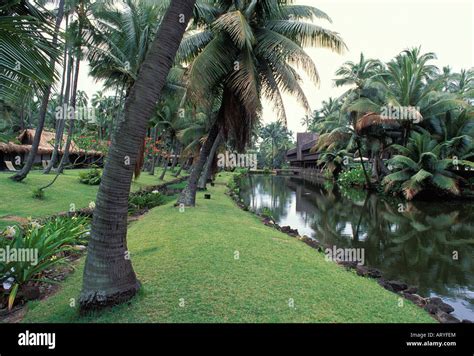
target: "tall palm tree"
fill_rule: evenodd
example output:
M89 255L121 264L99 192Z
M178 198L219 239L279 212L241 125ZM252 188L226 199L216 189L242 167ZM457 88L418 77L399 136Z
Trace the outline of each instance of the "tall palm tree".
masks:
M320 26L304 21L316 19L331 20L325 13L311 6L292 5L290 0L250 0L238 1L224 0L217 3L214 17L197 27L184 38L178 53L178 60L190 64L190 96L204 101L208 93L219 92L222 97L221 105L214 124L202 149L200 157L195 163L186 187L180 196L179 203L194 207L198 180L210 151L219 131L239 151L243 151L248 143L261 111L261 98L265 97L273 103L280 119L286 123L286 116L281 93L291 93L310 112L309 103L300 85L301 79L294 67L298 67L306 72L316 85L320 80L315 64L303 48L308 46L321 47L340 53L345 50L345 45L339 35Z
M358 90L363 88L367 80L371 78L378 73L379 73L383 66L381 62L377 60L369 59L367 60L361 51L359 62L355 63L351 61L346 62L337 70L335 74L341 78L335 79L335 86L354 85Z
M277 121L269 124L261 128L259 136L262 140L262 144L269 144L271 148L270 153L270 158L271 166L274 170L275 166L275 157L277 152L284 151L288 149L288 144L290 141L291 134L281 122Z
M126 243L128 199L135 164L147 130L149 120L152 116L173 63L174 58L188 23L192 16L195 0L173 0L163 18L155 39L152 43L138 73L137 79L131 89L125 105L124 116L117 129L110 148L96 202L87 257L84 271L83 286L80 298L81 309L86 310L99 308L120 303L131 298L139 288L139 283L133 270Z
M474 69L470 69L468 70L462 69L460 73L453 74L453 80L449 83L448 88L449 92L457 93L464 97L472 99L474 92Z
M10 178L15 181L21 181L25 179L32 168L38 149L44 126L53 83L51 80L46 86L43 93L37 125L32 145L30 151L22 169ZM54 30L52 34L52 38L51 43L54 49L58 45L60 30L60 26L63 21L65 0L60 0L58 6L55 23ZM59 58L59 54L55 54L50 57L49 62L49 71L54 73L55 64ZM33 46L34 49L37 46Z
M88 59L90 63L90 73L95 79L104 81L103 89L114 89L122 86L126 91L130 89L137 77L138 71L143 62L156 33L165 9L163 2L159 3L145 2L137 0L125 0L120 8L109 2L104 2L92 8L92 12L95 22L95 26L92 31L92 44L88 53Z

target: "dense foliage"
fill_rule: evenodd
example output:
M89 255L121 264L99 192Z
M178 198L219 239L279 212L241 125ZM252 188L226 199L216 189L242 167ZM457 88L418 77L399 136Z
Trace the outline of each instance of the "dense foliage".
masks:
M366 179L366 186L383 185L387 192L403 193L406 199L411 200L422 191L433 191L445 194L460 195L467 186L462 172L469 172L474 162L474 73L472 69L453 74L448 66L441 70L431 63L436 57L434 53L422 53L419 47L402 52L387 63L366 58L361 54L359 63L347 62L337 72L336 85L352 85L350 89L337 99L331 98L323 103L322 109L314 112L313 116L302 119L309 129L321 135L313 150L319 154L318 164L336 177L343 171L354 167L354 162L359 162Z

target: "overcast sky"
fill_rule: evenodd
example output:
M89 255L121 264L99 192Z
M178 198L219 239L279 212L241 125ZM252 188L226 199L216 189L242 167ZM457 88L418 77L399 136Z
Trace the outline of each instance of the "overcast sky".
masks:
M322 101L331 96L339 96L346 88L335 88L333 84L334 73L346 60L358 61L361 50L367 58L375 58L387 61L406 48L421 46L423 52L435 52L439 59L434 63L440 67L448 65L456 71L474 66L474 9L472 0L318 0L296 0L297 4L312 5L327 13L333 20L332 24L322 21L317 23L337 32L342 36L348 48L347 54L339 55L324 49L307 49L317 66L321 79L320 87L316 88L310 81L305 80L303 86L312 109L317 109ZM285 97L285 104L288 117L288 126L294 133L302 131L301 119L305 114L305 110L290 97ZM100 85L95 84L87 76L87 67L83 68L79 85L80 89L84 90L90 95L100 89ZM275 121L276 117L269 104L265 102L263 117L265 122Z

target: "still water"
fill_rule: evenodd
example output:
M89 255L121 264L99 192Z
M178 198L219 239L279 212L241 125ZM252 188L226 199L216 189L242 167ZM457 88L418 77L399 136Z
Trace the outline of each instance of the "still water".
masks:
M377 268L382 271L386 279L396 279L418 287L420 296L438 296L455 308L453 315L460 319L468 319L474 321L474 203L442 201L436 202L415 202L402 205L397 202L358 190L341 191L327 183L312 183L296 177L252 175L243 181L241 188L241 197L252 210L270 209L275 220L281 226L287 225L297 229L301 235L306 235L330 246L364 248L365 254L365 265Z

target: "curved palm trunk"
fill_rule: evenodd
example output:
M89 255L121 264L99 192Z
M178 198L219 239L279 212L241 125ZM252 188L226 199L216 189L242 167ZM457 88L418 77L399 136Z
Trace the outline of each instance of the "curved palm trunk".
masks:
M180 145L178 141L175 146L174 153L173 161L172 162L171 171L174 172L178 161L178 159L177 157L180 150Z
M10 177L13 181L21 181L25 179L29 173L32 167L38 151L39 145L44 127L46 115L53 83L51 83L46 87L42 100L39 114L38 123L30 152L24 165L20 172ZM57 46L60 27L64 14L64 10L65 0L60 0L57 14L52 42L52 48ZM49 66L54 69L55 64L57 60L57 57L53 56L50 60Z
M203 190L207 189L206 188L207 182L211 174L212 170L213 163L216 152L222 140L222 135L218 134L211 149L210 153L207 159L207 161L205 167L198 184L198 189Z
M134 167L140 147L144 139L148 123L153 114L187 25L193 14L194 0L173 0L164 16L157 34L147 54L125 104L124 117L119 124L112 141L98 194L93 218L91 236L84 271L83 285L79 302L82 311L99 308L124 302L134 296L139 288L139 283L133 270L126 242L128 200Z
M208 137L202 148L200 152L199 159L193 164L187 186L183 190L181 193L177 203L192 207L195 206L196 194L198 186L198 181L204 166L211 150L214 142L217 136L219 131L217 121L212 127L208 134Z
M72 58L70 55L66 64L66 58L68 57L68 53L67 42L64 46L64 50L63 57L64 58L63 65L64 65L61 84L60 99L59 106L63 107L64 103L69 103L69 96L71 80L71 75L73 63ZM48 164L43 173L45 174L49 174L56 163L58 159L59 155L59 148L62 144L62 140L65 124L65 119L66 118L62 117L57 124L55 138L55 142L52 155L50 160ZM65 21L65 30L69 29L68 28L68 16L66 16Z
M70 123L68 129L68 135L66 144L62 159L61 160L57 170L59 175L62 173L66 164L69 160L70 148L72 140L72 137L74 129L75 119L76 121L75 112L77 92L77 89L79 77L80 62L77 58L75 68L71 102L71 106L74 113L70 120Z
M185 162L182 162L179 167L178 171L174 174L173 175L174 177L178 177L181 173L183 169L183 167L185 164Z
M168 168L169 162L169 158L167 157L163 157L164 161L163 166L163 170L159 178L160 180L164 180L164 178L166 174Z

